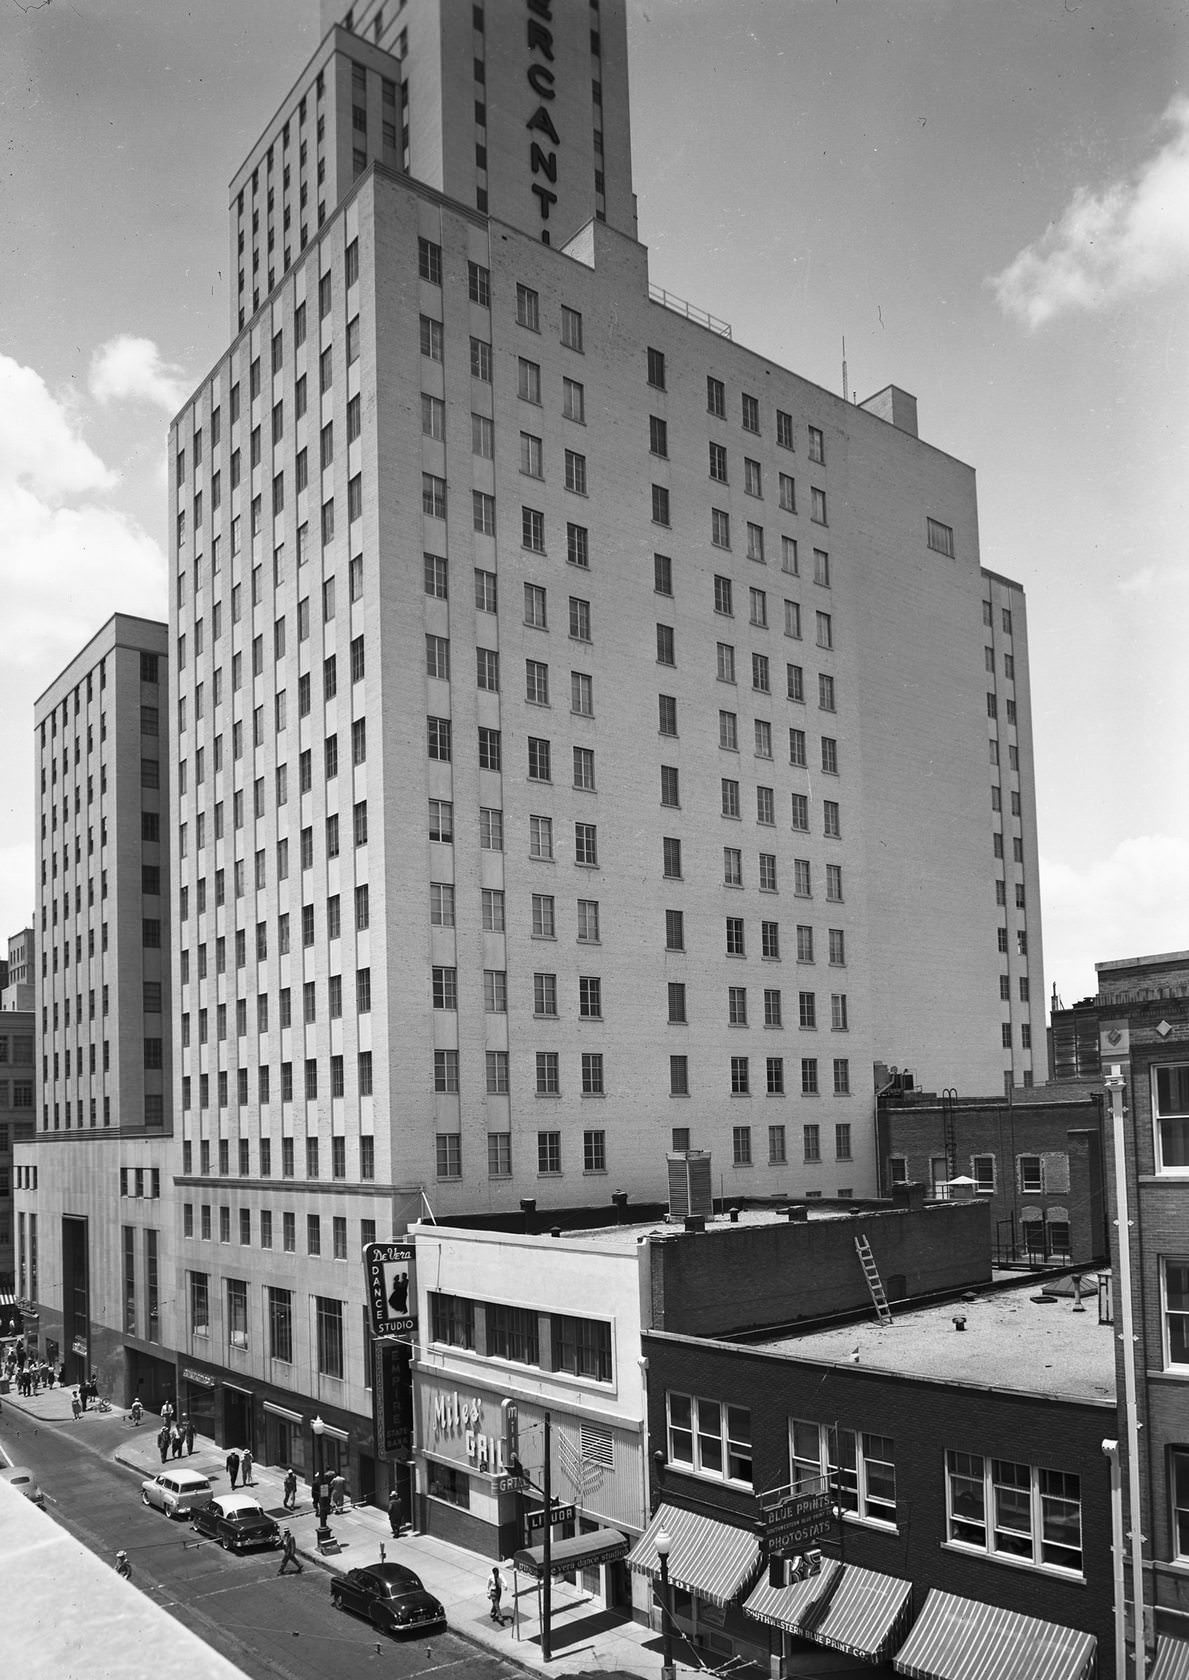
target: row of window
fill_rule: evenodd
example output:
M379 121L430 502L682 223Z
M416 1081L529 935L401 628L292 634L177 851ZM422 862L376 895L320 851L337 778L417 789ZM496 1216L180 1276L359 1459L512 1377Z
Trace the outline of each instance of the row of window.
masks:
M560 1313L548 1313L433 1291L430 1296L432 1340L447 1346L463 1348L478 1355L558 1371L608 1384L614 1381L611 1324L607 1321L573 1317ZM589 1160L591 1141L603 1135L587 1133L585 1146ZM602 1165L587 1165L586 1170L604 1171Z
M57 736L59 728L59 712L63 736L68 731L70 716L79 717L84 703L90 706L96 691L102 692L107 686L107 656L99 660L97 666L76 684L71 694L54 706L39 726L40 745L44 752L48 741ZM156 686L161 678L160 656L154 653L139 652L139 681ZM101 734L105 736L106 728L105 715L100 712ZM78 742L75 738L75 758L78 759Z
M314 1345L311 1350L317 1374L341 1380L346 1374L343 1301L314 1295ZM270 1360L292 1365L294 1359L294 1292L266 1285L263 1305L265 1353ZM250 1346L249 1285L245 1279L225 1278L225 1329L227 1346L244 1350ZM189 1334L202 1343L210 1341L212 1321L209 1274L191 1270L187 1275ZM295 1252L295 1214L282 1214L282 1245L284 1252ZM272 1246L272 1215L266 1210L260 1214L262 1246ZM376 1240L373 1220L362 1223L364 1242ZM193 1209L188 1203L183 1208L184 1224L193 1225ZM262 1243L267 1219L268 1243ZM365 1374L370 1361L364 1359L361 1364Z
M1021 1564L1077 1576L1083 1573L1080 1478L1065 1472L948 1449L944 1454L948 1543ZM894 1440L888 1436L790 1417L787 1431L790 1491L814 1493L828 1486L844 1512L857 1521L892 1530L898 1527L898 1498ZM750 1489L754 1485L752 1421L749 1408L669 1390L666 1397L668 1461L674 1467L694 1475Z
M212 1140L199 1139L198 1175L202 1177L216 1176L226 1178L232 1175L231 1139L216 1139L217 1156L212 1157ZM361 1181L375 1178L375 1158L374 1135L362 1134L357 1138L359 1174ZM332 1179L341 1180L347 1178L347 1139L339 1134L330 1139L330 1166ZM320 1139L309 1136L303 1145L305 1177L316 1181L320 1176ZM273 1177L273 1147L271 1138L261 1137L257 1145L256 1174L261 1178ZM296 1144L292 1136L280 1139L279 1162L281 1178L295 1177ZM242 1177L252 1176L251 1139L239 1137L236 1141L235 1160L236 1175ZM194 1168L193 1140L188 1138L183 1141L182 1173L185 1177L193 1176Z

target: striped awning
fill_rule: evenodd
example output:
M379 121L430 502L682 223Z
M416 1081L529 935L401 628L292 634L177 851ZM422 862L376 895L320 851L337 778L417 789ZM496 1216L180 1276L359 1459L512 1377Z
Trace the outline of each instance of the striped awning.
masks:
M1162 1634L1158 1639L1156 1659L1148 1680L1189 1680L1189 1642Z
M1090 1634L998 1607L932 1589L908 1638L893 1660L894 1670L917 1680L1089 1680L1095 1666L1097 1640Z
M667 1571L671 1583L723 1608L731 1604L752 1578L759 1562L760 1545L757 1533L681 1508L662 1503L627 1560L629 1567L656 1580L660 1577L660 1565L655 1543L657 1532L666 1531L671 1540Z
M818 1575L783 1587L771 1587L766 1577L754 1588L743 1609L757 1621L812 1640L855 1657L876 1662L884 1660L905 1637L911 1605L912 1586L909 1581L827 1559ZM811 1608L826 1596L829 1604L823 1615Z

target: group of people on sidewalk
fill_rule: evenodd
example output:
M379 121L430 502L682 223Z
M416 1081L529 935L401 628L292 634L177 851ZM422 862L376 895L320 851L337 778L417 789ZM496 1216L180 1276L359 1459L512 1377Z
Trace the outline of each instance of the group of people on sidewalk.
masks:
M238 1480L244 1487L254 1485L253 1471L254 1467L253 1458L250 1450L246 1448L239 1450L232 1448L227 1455L225 1465L229 1479L231 1490L235 1491Z
M66 1368L64 1362L57 1370L43 1359L36 1359L26 1354L24 1346L19 1344L5 1359L3 1374L21 1397L36 1396L42 1388L50 1390L57 1384L64 1387L66 1383Z
M156 1438L162 1464L165 1464L170 1457L176 1459L181 1457L184 1447L188 1455L194 1452L195 1426L187 1416L174 1421L165 1420L164 1410L161 1415L163 1420Z

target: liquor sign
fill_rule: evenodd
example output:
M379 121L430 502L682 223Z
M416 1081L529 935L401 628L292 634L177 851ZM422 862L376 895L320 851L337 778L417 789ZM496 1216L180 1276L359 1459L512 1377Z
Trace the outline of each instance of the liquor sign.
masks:
M409 1244L373 1243L365 1246L364 1258L370 1326L373 1336L384 1337L410 1333L416 1329L416 1301L413 1276L414 1248Z
M563 1505L555 1503L548 1516L548 1526L575 1522L576 1510L573 1504ZM530 1533L546 1526L546 1512L542 1509L526 1512L525 1517L526 1530Z
M764 1543L769 1553L785 1548L803 1546L832 1532L834 1520L832 1496L827 1492L813 1494L793 1495L763 1509Z

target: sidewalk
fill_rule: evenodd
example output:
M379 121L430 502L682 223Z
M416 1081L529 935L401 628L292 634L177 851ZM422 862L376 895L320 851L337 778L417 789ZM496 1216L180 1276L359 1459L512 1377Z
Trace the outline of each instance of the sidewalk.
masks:
M485 1589L492 1560L424 1533L405 1532L394 1541L386 1513L365 1505L329 1519L342 1551L325 1557L316 1552L316 1518L306 1483L301 1483L296 1511L283 1510L282 1469L256 1464L250 1490L269 1514L293 1532L301 1558L336 1573L377 1561L382 1554L415 1570L428 1590L443 1602L451 1630L536 1674L620 1676L660 1680L662 1656L660 1636L640 1624L610 1617L597 1600L563 1580L553 1585L552 1660L546 1665L540 1652L537 1584L501 1562L504 1581L503 1612L509 1618L501 1628L492 1623ZM55 1388L33 1397L2 1396L1 1405L45 1421L85 1431L95 1418L123 1426L125 1435L112 1454L116 1461L147 1477L163 1468L156 1442L160 1417L146 1412L139 1427L119 1407L106 1415L90 1410L76 1421L72 1417L71 1390ZM193 1455L183 1454L180 1464L207 1475L217 1493L229 1491L224 1451L206 1436L196 1436Z

